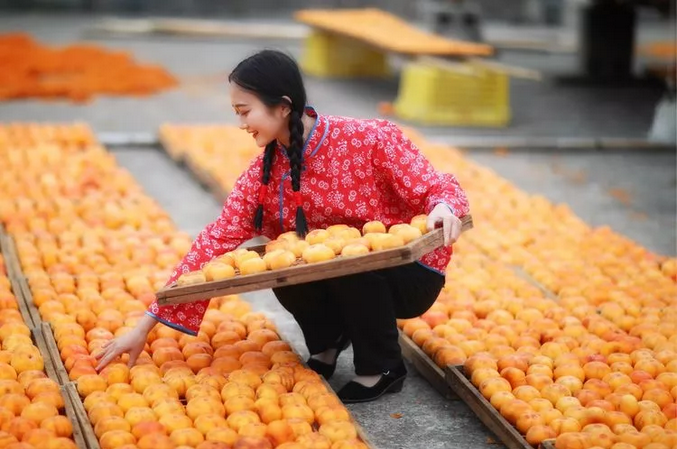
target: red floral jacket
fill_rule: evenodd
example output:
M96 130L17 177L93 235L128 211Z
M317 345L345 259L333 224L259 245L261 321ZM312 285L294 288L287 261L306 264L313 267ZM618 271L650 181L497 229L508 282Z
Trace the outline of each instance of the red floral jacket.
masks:
M301 180L301 193L309 230L326 227L333 224L347 224L360 229L368 221L379 220L387 226L408 221L417 214L429 214L439 203L447 204L456 216L463 217L470 211L465 193L453 175L437 171L395 124L380 119L364 120L344 117L319 115L311 107L306 112L316 120L303 149L303 168ZM184 258L174 271L167 284L173 283L181 274L199 269L210 260L236 248L257 235L253 225L253 216L258 205L262 165L262 153L239 178L227 199L219 217L203 229ZM264 222L261 234L273 240L283 232L295 229L295 209L288 158L284 148L280 145L272 168L270 181L264 202ZM196 335L209 301L198 302L166 306L152 303L147 313L163 323L188 334ZM425 255L418 263L443 275L453 250L445 246Z

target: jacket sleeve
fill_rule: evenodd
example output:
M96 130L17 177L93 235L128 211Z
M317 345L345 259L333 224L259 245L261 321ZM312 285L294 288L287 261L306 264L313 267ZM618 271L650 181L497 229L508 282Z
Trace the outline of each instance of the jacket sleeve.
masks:
M387 122L378 128L377 139L374 151L374 164L396 193L415 210L423 210L426 214L430 213L435 206L441 203L447 205L458 218L463 217L469 213L469 203L465 192L454 175L437 171L411 140L406 137L399 127L392 123Z
M226 200L219 217L204 228L193 242L191 248L174 270L166 285L170 285L178 279L181 274L200 269L208 262L214 258L233 250L254 236L253 216L257 205L257 195L253 193L258 191L260 184L260 158L256 158L248 169L240 176ZM209 300L173 305L159 306L156 299L149 307L146 313L165 325L188 334L196 335L208 306Z

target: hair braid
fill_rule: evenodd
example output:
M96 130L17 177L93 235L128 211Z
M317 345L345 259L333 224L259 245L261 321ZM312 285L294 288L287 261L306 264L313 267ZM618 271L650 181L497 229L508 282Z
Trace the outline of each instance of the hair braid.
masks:
M296 232L298 236L303 237L307 234L308 228L306 217L303 211L302 202L300 198L301 181L303 142L303 137L304 127L301 119L301 115L298 111L292 110L289 121L290 141L288 152L290 162L292 189L295 193L296 207Z
M259 196L259 203L254 216L254 225L256 230L260 232L262 230L263 220L263 205L264 195L270 180L272 165L274 160L276 145L276 141L272 141L266 145L264 152L262 168L262 184Z

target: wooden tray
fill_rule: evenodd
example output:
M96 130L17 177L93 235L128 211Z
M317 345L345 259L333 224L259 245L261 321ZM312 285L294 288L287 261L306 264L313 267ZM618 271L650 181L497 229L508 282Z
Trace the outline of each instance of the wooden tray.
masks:
M399 331L399 342L403 356L407 360L416 368L420 375L426 379L445 399L454 400L460 399L450 387L446 380L444 371L432 361L428 355L423 352L420 347L415 344L404 332Z
M209 299L215 297L304 283L402 265L414 262L442 245L444 239L442 229L437 229L402 247L374 252L361 256L346 258L340 258L314 264L306 264L299 260L297 265L284 269L249 275L235 277L223 280L207 282L180 287L169 286L156 293L159 305L177 304ZM472 218L468 215L462 219L463 231L473 228ZM265 246L259 245L248 249L263 253Z
M508 422L475 387L465 375L463 365L458 366L448 366L445 371L448 384L452 389L472 410L477 416L498 438L508 449L534 449L519 432L519 431Z

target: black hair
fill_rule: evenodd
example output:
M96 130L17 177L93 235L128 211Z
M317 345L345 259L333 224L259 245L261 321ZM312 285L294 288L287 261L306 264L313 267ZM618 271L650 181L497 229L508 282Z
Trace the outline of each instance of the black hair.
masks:
M303 211L301 195L300 197L304 125L302 121L307 99L302 77L298 65L294 59L282 52L273 50L263 50L241 61L229 75L229 81L254 94L268 107L286 104L292 109L289 118L290 141L287 151L290 163L292 188L295 194L296 212L296 234L304 238L308 230L307 220ZM270 180L270 174L275 155L276 141L267 143L264 152L262 170L262 189L259 195L259 203L254 218L254 225L257 230L261 232L263 220L263 200L265 196L265 191ZM287 100L285 96L289 98L291 102Z

